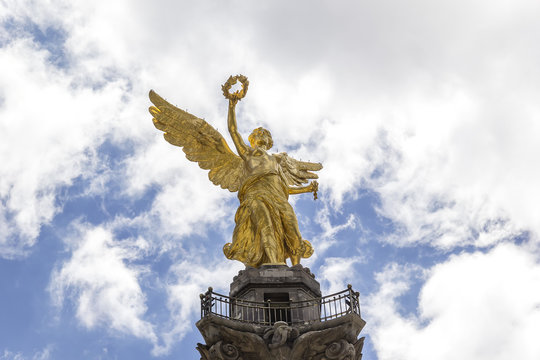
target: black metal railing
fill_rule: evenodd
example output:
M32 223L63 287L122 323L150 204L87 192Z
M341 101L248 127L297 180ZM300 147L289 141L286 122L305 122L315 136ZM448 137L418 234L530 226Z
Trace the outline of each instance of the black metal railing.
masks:
M278 302L274 301L258 302L229 297L215 292L210 287L205 294L201 294L201 318L211 314L227 319L264 325L271 325L278 321L284 321L291 325L331 320L352 313L360 316L359 293L353 291L350 284L347 289L324 297L301 301Z

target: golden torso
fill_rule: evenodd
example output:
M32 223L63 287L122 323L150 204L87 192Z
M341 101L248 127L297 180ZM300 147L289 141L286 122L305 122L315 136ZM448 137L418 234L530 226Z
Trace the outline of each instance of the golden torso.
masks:
M245 164L247 173L247 177L252 177L250 176L256 175L274 173L278 173L278 165L277 161L274 156L270 155L262 148L257 147L255 148L251 148L245 155Z

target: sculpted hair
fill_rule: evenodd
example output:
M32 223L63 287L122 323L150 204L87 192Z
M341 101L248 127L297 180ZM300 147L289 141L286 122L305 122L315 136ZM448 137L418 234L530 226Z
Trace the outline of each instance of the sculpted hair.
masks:
M255 137L258 136L265 138L269 150L273 146L273 142L271 134L268 130L261 127L258 128L254 129L250 135L249 134L248 141L251 143L249 144L253 143Z

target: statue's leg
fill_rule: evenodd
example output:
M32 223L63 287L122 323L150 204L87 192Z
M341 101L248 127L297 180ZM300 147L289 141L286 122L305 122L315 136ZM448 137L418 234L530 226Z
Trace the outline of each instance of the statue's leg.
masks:
M284 263L285 261L284 259L280 259L278 250L275 238L272 227L266 227L261 230L261 239L263 244L264 250L270 263L273 264Z
M261 202L254 202L251 209L251 218L252 224L256 227L256 231L259 232L263 248L269 263L274 264L281 264L286 262L283 254L280 250L277 243L276 237L271 215L269 209Z
M299 230L298 223L296 216L292 207L288 203L288 210L283 216L283 222L285 230L287 241L287 245L289 249L290 254L291 262L293 266L299 264L302 256L302 237Z

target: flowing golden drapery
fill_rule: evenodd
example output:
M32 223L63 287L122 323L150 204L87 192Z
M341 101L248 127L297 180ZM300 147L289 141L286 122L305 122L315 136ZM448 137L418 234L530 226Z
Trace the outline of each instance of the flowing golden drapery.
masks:
M285 153L267 154L273 143L269 130L256 128L249 137L249 147L244 141L238 131L235 108L237 103L245 96L249 83L246 76L239 75L230 77L222 87L223 92L229 103L227 126L237 152L233 153L222 135L213 127L204 120L176 107L151 90L149 96L154 105L149 108L155 127L164 132L164 137L169 143L182 148L188 160L197 162L202 169L209 170L208 176L212 183L232 192L239 192L240 205L235 217L236 224L232 243L228 243L222 248L227 258L238 260L249 266L258 267L264 264L284 264L289 257L293 266L299 264L301 257L307 258L313 254L313 248L307 240L302 240L295 213L288 201L289 194L313 193L316 200L319 183L308 180L319 178L314 172L322 169L322 164L295 160ZM243 89L230 93L231 88L239 80Z
M298 225L297 219L292 207L288 202L288 188L282 177L276 173L257 174L249 178L244 182L239 191L238 196L240 204L235 216L235 226L232 243L227 243L223 249L225 256L230 259L236 259L249 266L258 267L264 264L275 263L271 258L277 259L277 263L284 264L287 258L294 256L309 257L313 251L310 243L306 240L302 240ZM272 252L274 256L270 256L269 252Z

